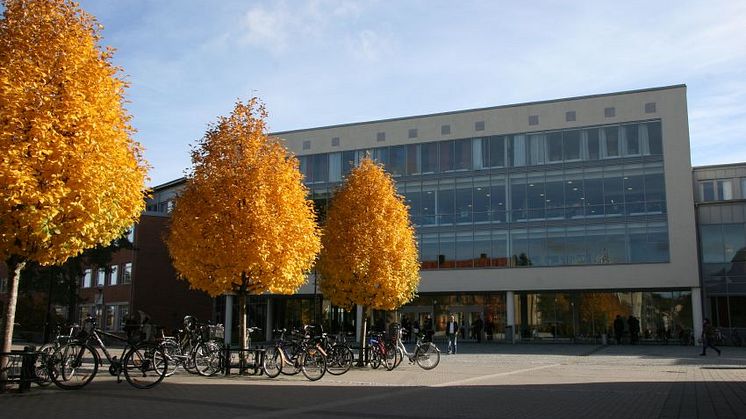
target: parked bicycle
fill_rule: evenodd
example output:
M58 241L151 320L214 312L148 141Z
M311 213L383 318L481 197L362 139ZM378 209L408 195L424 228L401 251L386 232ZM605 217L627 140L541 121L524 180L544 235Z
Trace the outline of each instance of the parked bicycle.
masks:
M53 382L49 374L48 364L56 350L73 339L80 327L76 324L72 324L66 328L66 333L63 334L63 328L58 325L55 327L54 336L51 341L42 345L38 351L39 355L37 359L35 367L36 383L41 386L48 386Z
M373 369L377 369L383 364L387 371L391 371L396 367L397 349L395 343L391 341L386 342L384 332L369 331L366 352L366 361Z
M397 353L397 358L395 364L396 367L401 363L405 355L411 364L415 363L422 368L426 370L430 370L434 368L439 364L440 358L440 351L435 344L430 341L423 341L424 333L418 334L414 350L412 353L408 352L402 341L402 336L403 330L399 324L394 324Z
M141 323L126 325L128 338L120 337L97 328L95 318L88 316L85 320L81 331L76 338L57 349L48 364L49 373L54 383L62 389L80 389L92 381L102 363L98 350L102 351L109 363L109 373L117 378L117 382L121 382L121 376L123 372L126 381L136 388L144 389L154 387L164 379L168 360L159 345L150 339L152 326ZM124 344L120 357L112 356L104 342L102 336L118 341Z
M298 333L292 334L291 339L286 339L287 328L274 331L280 333L280 337L273 346L269 347L266 351L263 363L265 374L273 379L288 369L288 374L296 374L300 371L309 381L316 381L323 377L326 371L326 358L321 340L308 334L299 335Z

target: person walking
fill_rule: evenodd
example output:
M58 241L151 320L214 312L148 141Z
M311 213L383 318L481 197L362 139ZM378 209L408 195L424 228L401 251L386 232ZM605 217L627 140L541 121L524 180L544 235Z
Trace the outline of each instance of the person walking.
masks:
M434 334L433 322L432 318L430 314L429 313L426 317L423 327L424 338L423 341L428 342L432 342L432 338Z
M628 319L628 324L630 335L630 340L631 344L635 344L639 341L640 324L638 319L634 315L630 315Z
M477 314L477 316L472 325L472 330L475 337L477 341L477 343L481 343L483 326L483 322L479 314Z
M717 353L719 357L721 354L721 350L714 346L713 341L714 343L715 332L708 318L705 318L703 322L702 341L703 348L700 356L706 356L706 350L708 347L714 349Z
M616 341L617 344L621 344L622 337L624 332L624 322L620 315L617 315L613 323L613 327Z
M455 319L455 315L450 315L450 318L446 325L446 335L448 340L447 353L450 354L456 354L457 346L457 339L459 331L459 327L458 323Z

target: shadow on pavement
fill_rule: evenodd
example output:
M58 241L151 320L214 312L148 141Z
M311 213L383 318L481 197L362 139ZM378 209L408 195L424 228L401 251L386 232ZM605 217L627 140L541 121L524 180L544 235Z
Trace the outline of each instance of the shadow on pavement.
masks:
M161 417L168 419L204 418L283 417L321 418L338 417L363 418L492 418L496 417L615 418L746 417L746 384L741 381L680 382L609 382L573 384L435 387L413 386L332 386L322 382L298 384L289 379L271 384L247 381L230 383L210 382L203 384L188 384L165 382L151 390L138 390L111 382L94 383L80 391L43 390L23 395L0 396L4 416L16 418L37 417L44 415L59 417L82 414L86 417L133 418Z

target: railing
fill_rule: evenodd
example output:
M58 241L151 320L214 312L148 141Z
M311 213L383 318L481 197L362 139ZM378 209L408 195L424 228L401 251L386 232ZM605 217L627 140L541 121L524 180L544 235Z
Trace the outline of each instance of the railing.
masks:
M231 369L238 369L238 374L261 375L263 371L262 367L266 349L257 347L248 349L232 348L227 344L224 349L223 362L223 372L225 376L231 375ZM237 363L233 361L233 355L238 355Z
M13 350L9 352L0 353L0 358L7 357L8 363L5 372L7 374L5 380L0 381L0 393L6 389L8 384L18 384L20 392L24 392L29 391L32 383L37 381L35 366L39 354L34 346L27 346L22 350ZM0 374L1 376L6 374Z

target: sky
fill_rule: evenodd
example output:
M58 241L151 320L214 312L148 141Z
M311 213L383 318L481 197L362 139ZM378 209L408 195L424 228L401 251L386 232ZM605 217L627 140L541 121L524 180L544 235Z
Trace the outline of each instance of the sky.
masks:
M104 25L102 44L117 49L113 62L122 68L130 84L127 107L150 166L150 186L180 178L190 166L190 146L203 136L209 124L230 113L235 102L257 96L268 106L270 130L275 132L321 126L680 84L687 84L692 165L704 165L746 161L746 1L516 1L357 1L335 0L296 1L184 0L80 0L81 6Z

